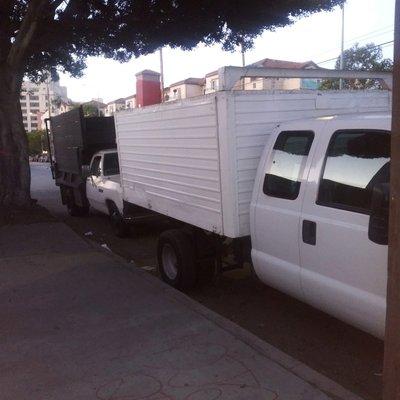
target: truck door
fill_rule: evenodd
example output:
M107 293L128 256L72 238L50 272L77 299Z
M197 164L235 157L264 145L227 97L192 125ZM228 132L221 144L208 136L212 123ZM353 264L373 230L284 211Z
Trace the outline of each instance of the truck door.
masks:
M390 136L388 132L376 129L345 129L333 128L328 124L319 142L320 146L316 151L303 204L301 219L301 243L300 247L301 267L301 282L306 301L314 306L375 335L382 336L385 322L387 263L387 246L374 243L368 238L368 229L372 190L375 185L389 180Z
M258 195L252 205L252 258L255 271L262 281L278 289L297 297L302 297L300 281L299 234L300 216L304 191L304 185L310 165L309 156L314 140L314 133L310 131L283 131L277 135L273 148L266 157L262 172L263 176L258 179Z
M103 189L100 186L102 178L102 155L97 155L93 157L90 167L90 170L86 186L87 197L91 207L98 211L104 212L104 200L102 194Z

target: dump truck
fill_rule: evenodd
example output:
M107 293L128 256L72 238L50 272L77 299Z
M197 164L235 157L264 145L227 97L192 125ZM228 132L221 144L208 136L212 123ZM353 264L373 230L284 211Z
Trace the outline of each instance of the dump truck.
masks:
M87 196L86 184L89 173L89 166L94 154L102 150L111 149L116 149L115 136L115 127L113 117L84 117L82 106L67 112L50 118L49 123L46 123L47 131L50 136L54 151L54 163L52 159L52 170L56 185L60 188L62 203L67 206L69 213L74 216L86 215L89 210L89 204Z

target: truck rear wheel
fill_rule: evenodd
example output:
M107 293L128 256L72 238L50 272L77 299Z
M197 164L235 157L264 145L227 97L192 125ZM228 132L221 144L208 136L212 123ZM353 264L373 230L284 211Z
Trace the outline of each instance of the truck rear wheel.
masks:
M190 235L183 231L178 229L173 229L164 232L160 235L157 252L159 270L162 280L175 288L182 290L191 288L195 285L197 276L197 268L194 251L194 247Z

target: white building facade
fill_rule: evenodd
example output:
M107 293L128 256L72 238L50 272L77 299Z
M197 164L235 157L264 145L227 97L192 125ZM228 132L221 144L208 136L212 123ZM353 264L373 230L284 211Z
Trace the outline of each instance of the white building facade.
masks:
M65 111L69 102L67 96L67 88L62 86L57 82L43 83L37 84L27 81L23 81L20 99L23 121L25 130L29 132L43 128L42 127L41 118L46 112L48 115L49 101L48 97L50 96L51 110L51 115L57 115L61 113L61 109Z

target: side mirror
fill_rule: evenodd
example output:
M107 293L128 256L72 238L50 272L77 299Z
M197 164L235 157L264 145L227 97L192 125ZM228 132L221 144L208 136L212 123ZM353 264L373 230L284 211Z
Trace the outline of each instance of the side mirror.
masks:
M390 188L390 183L382 183L374 186L372 193L371 206L371 211L369 224L368 235L369 239L373 242L382 245L387 245L388 243L389 208Z

